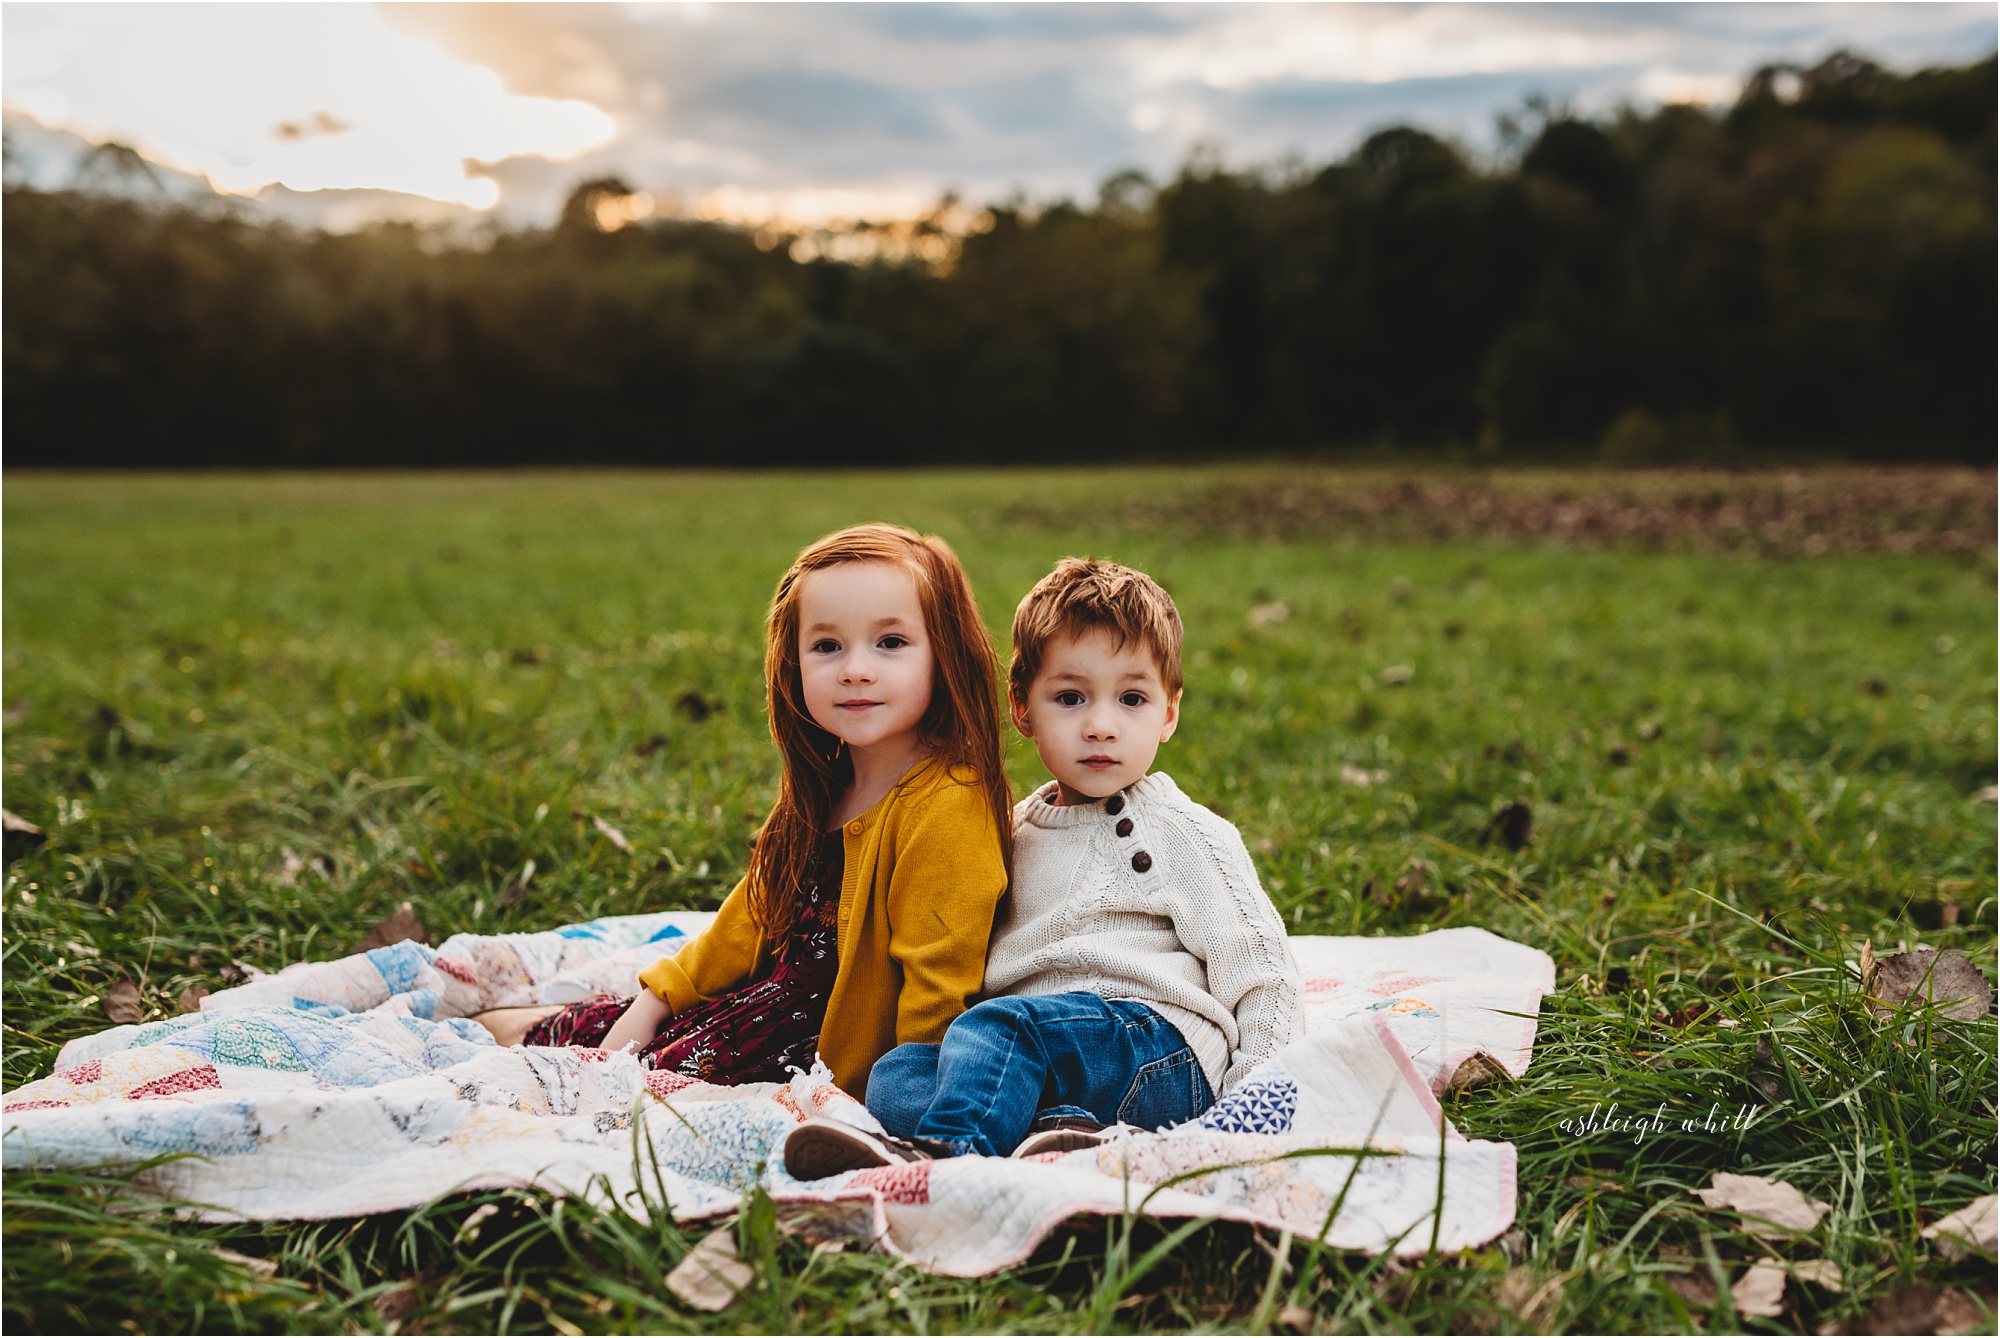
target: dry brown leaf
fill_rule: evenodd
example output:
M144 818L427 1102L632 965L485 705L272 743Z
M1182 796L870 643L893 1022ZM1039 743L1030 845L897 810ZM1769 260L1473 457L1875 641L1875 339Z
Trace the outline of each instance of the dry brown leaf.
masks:
M827 1202L795 1202L776 1205L775 1222L780 1233L798 1238L815 1248L833 1242L871 1244L875 1234L875 1210L872 1202L864 1199Z
M1671 1275L1667 1280L1668 1287L1690 1305L1705 1309L1713 1306L1717 1296L1717 1287L1712 1276L1706 1271Z
M1281 601L1255 604L1249 611L1246 618L1247 624L1253 628L1261 627L1285 621L1292 615L1288 605Z
M1774 1317L1783 1313L1783 1299L1787 1278L1784 1266L1776 1260L1763 1259L1752 1265L1731 1287L1731 1297L1738 1314L1743 1316Z
M278 1263L273 1260L244 1254L219 1246L214 1246L210 1248L214 1255L225 1262L235 1265L263 1277L274 1277L278 1270Z
M1388 770L1371 770L1357 766L1350 762L1343 762L1339 770L1340 779L1348 785L1365 788L1372 786L1388 779Z
M427 932L409 902L404 902L393 912L368 931L354 949L357 954L411 940L421 944L428 943Z
M1878 964L1872 946L1872 941L1864 941L1860 954L1858 966L1864 996L1872 996L1875 989Z
M1279 1310L1276 1318L1279 1326L1294 1333L1303 1334L1312 1332L1315 1318L1313 1310L1294 1304L1287 1304Z
M190 986L181 991L176 1001L179 1011L184 1014L200 1012L201 1000L209 996L211 992L205 986Z
M1378 679L1383 685L1394 687L1406 685L1413 680L1415 670L1413 666L1406 664L1399 664L1386 667L1378 675Z
M1992 1257L2000 1247L2000 1195L1984 1195L1965 1207L1946 1216L1922 1231L1922 1237L1936 1242L1938 1251L1956 1262L1975 1252Z
M1829 1205L1808 1197L1788 1183L1764 1177L1716 1172L1709 1188L1696 1190L1696 1194L1710 1208L1735 1210L1743 1217L1745 1229L1756 1235L1775 1235L1812 1230L1830 1209Z
M144 1005L139 989L129 978L121 977L104 992L100 1004L103 1014L114 1024L136 1024L143 1020L145 1013Z
M420 1298L414 1285L406 1282L390 1288L376 1295L373 1300L373 1306L384 1325L398 1322L412 1314L418 1307Z
M722 1227L705 1236L665 1278L666 1286L678 1298L690 1306L703 1311L718 1312L735 1303L754 1277L750 1267L737 1258L734 1227Z
M610 841L612 845L625 854L633 854L633 847L623 833L600 816L593 816L591 820L594 827Z
M1802 1282L1807 1282L1832 1292L1841 1292L1844 1288L1843 1272L1838 1265L1823 1259L1795 1262L1789 1265L1791 1274Z
M1822 1327L1821 1334L1927 1334L1950 1335L1993 1331L1993 1306L1990 1297L1983 1303L1965 1290L1943 1289L1928 1283L1919 1282L1900 1285L1876 1301L1866 1314Z
M1994 1331L1995 1309L1990 1296L1982 1306L1981 1300L1966 1290L1955 1289L1943 1292L1938 1298L1933 1313L1933 1324L1935 1332L1940 1335L1954 1335Z
M1937 1003L1943 1017L1959 1021L1976 1021L1992 1010L1993 996L1992 986L1962 952L1921 949L1884 957L1878 962L1869 1007L1880 1016L1889 1016L1903 1006Z

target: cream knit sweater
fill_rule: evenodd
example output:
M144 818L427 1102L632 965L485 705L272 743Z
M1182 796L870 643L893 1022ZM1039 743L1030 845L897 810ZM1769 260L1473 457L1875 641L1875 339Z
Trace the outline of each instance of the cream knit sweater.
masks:
M1216 1095L1302 1033L1301 982L1281 918L1261 887L1249 853L1233 825L1185 796L1168 775L1153 772L1118 795L1088 805L1056 806L1054 781L1016 805L1013 883L1000 908L985 972L984 997L1089 991L1107 999L1137 1001L1153 1008L1176 1027L1195 1053Z

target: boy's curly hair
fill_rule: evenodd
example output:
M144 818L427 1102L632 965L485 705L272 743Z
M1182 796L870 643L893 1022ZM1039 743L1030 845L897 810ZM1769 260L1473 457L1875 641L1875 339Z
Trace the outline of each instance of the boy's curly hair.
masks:
M1062 559L1021 601L1013 620L1009 691L1013 704L1023 704L1051 643L1060 637L1074 637L1096 628L1111 632L1120 648L1135 641L1152 654L1167 692L1178 694L1183 687L1182 656L1183 628L1178 612L1169 594L1147 574L1109 561L1069 557Z

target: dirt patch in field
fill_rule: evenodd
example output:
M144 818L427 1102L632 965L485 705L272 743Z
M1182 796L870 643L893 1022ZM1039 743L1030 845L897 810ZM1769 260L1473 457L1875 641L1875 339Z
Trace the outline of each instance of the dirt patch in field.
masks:
M1219 481L1135 498L1122 509L1121 519L1134 526L1210 537L1413 542L1484 538L1503 542L1742 551L1777 556L1806 556L1838 552L1991 552L1996 538L1995 474L1991 471L1843 469L1807 472L1719 474L1572 475L1559 481L1531 475L1445 475L1371 478L1302 471L1295 477Z

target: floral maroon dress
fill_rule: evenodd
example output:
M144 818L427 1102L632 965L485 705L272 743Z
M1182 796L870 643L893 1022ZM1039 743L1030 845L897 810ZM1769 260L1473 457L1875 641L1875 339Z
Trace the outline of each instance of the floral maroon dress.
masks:
M837 830L823 838L803 888L805 907L792 934L777 950L770 974L671 1018L637 1056L642 1067L674 1073L712 1083L731 1084L786 1080L788 1068L811 1069L838 963L836 933L844 859L842 835ZM599 1046L630 1001L601 995L575 1003L533 1025L524 1043L541 1046Z

